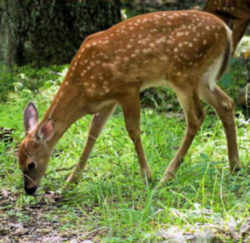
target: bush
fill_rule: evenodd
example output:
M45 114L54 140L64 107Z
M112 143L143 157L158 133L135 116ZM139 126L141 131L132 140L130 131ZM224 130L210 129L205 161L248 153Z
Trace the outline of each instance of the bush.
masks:
M14 91L14 84L16 81L16 77L11 73L7 71L5 66L0 66L0 101L5 101L7 100L7 96L8 92L13 91Z
M249 76L250 64L249 60L248 60L241 58L232 58L229 72L225 73L221 79L219 83L226 92L237 101L238 94L238 90L246 85L249 78Z
M40 87L45 85L50 87L54 83L59 82L60 73L66 66L52 66L44 68L39 69L35 69L30 66L24 66L19 68L17 67L13 68L12 72L8 71L5 66L0 66L0 102L6 101L9 93L14 92L19 92L26 89L34 93L38 92Z

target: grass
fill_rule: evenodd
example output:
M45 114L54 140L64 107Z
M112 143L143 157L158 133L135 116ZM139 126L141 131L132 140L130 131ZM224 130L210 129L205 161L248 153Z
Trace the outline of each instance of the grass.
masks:
M141 120L142 138L148 162L152 170L153 176L153 183L145 186L140 176L138 163L134 148L126 132L121 111L119 110L112 116L95 146L83 175L81 182L66 191L62 191L67 176L70 171L59 171L60 169L69 167L76 163L86 140L88 125L92 117L88 116L78 121L70 128L57 145L52 155L46 175L35 197L26 196L23 191L23 183L22 176L17 164L16 149L18 144L24 136L22 116L23 109L29 100L34 100L42 114L46 109L53 94L57 88L56 84L45 87L36 95L25 89L18 92L9 94L8 101L0 104L0 127L12 129L11 139L8 143L0 139L0 192L8 191L8 203L0 205L0 212L8 218L16 217L17 221L26 224L31 221L30 210L38 214L43 207L41 219L52 225L58 225L56 230L63 234L67 232L78 235L79 239L90 239L95 242L161 242L165 238L159 232L175 226L181 229L199 224L203 225L229 221L233 217L238 224L244 222L249 216L250 189L249 158L250 131L240 115L237 119L240 158L245 167L240 174L233 176L229 173L226 144L222 126L220 122L213 114L208 115L195 139L175 180L160 188L155 187L171 159L174 155L181 141L185 127L184 120L179 117L168 117L164 114L148 109L143 109ZM232 242L230 236L222 235L228 242Z

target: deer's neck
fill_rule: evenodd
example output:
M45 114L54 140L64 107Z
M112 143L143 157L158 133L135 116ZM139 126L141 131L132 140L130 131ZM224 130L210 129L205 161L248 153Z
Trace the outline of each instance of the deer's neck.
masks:
M81 94L80 89L77 85L71 85L71 82L69 80L65 79L53 100L50 106L46 112L39 126L43 126L47 122L51 120L53 124L53 129L54 129L52 138L48 142L49 149L52 150L55 145L64 133L71 125L73 123L78 119L84 115L82 107L84 103L84 99Z

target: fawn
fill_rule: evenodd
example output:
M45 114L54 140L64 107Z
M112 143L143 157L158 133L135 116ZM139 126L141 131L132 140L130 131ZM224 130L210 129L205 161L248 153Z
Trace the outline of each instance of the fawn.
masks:
M26 135L19 148L19 164L24 176L25 193L31 194L35 192L46 169L52 149L70 125L80 118L87 114L94 114L84 150L72 173L68 178L67 182L76 182L79 178L96 140L109 117L119 104L122 108L128 133L134 144L143 178L151 179L151 171L147 164L140 136L140 106L139 93L147 87L166 85L174 90L184 111L187 126L181 146L166 170L161 181L164 182L174 177L204 118L201 100L205 101L215 109L223 124L227 138L228 152L231 171L241 169L237 146L236 129L234 119L234 103L216 84L227 68L229 60L244 32L250 20L250 7L249 0L226 1L209 0L205 8L206 12L193 10L181 11L165 11L146 14L137 16L122 22L105 31L91 35L85 39L72 61L65 78L42 120L38 123L38 113L34 103L29 103L24 112L24 123ZM230 29L223 19L230 20Z

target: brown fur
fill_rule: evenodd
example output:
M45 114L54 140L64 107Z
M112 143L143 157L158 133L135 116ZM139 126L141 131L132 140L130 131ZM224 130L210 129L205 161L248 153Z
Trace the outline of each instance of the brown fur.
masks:
M94 114L85 148L80 159L73 172L67 181L72 182L77 180L86 164L87 160L96 140L108 118L118 104L122 106L128 133L135 146L143 178L151 179L151 173L146 161L140 137L140 109L139 92L149 86L168 85L173 88L184 110L187 124L186 132L179 150L164 174L162 181L170 179L174 176L204 119L204 115L200 99L204 100L215 108L223 123L227 137L229 158L231 170L240 168L237 146L233 112L233 101L216 86L216 77L223 72L229 57L229 45L231 45L228 31L223 21L209 13L191 10L193 11L177 11L159 12L138 16L122 22L107 30L90 36L85 40L73 59L66 76L52 103L39 124L36 120L38 116L34 104L29 104L25 111L26 137L21 144L19 150L19 164L24 174L26 191L30 194L34 193L46 169L50 154L54 146L70 125L85 114Z

